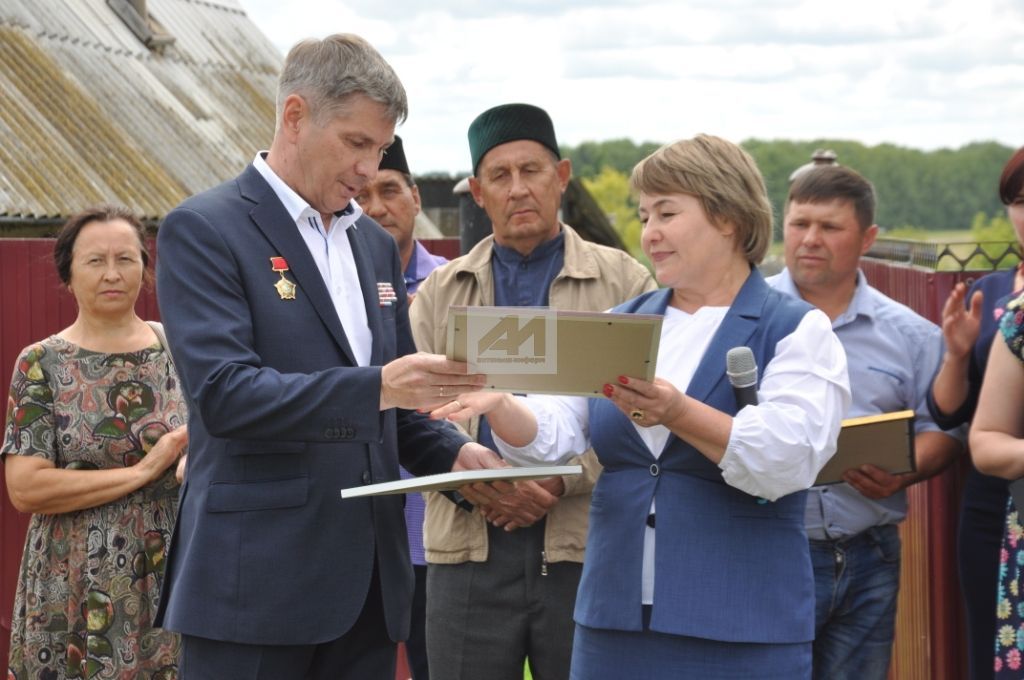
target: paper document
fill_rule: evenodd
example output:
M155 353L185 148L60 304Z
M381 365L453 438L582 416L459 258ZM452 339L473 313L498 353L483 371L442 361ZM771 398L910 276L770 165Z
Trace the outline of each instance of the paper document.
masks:
M461 471L437 474L355 487L341 490L341 497L346 498L437 491L455 490L464 485L476 482L507 481L511 482L546 478L554 476L567 476L581 474L583 468L579 465L518 467Z

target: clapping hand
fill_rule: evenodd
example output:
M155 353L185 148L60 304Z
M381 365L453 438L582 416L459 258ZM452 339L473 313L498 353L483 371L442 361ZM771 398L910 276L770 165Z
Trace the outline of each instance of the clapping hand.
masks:
M972 349L979 336L982 310L983 294L980 290L975 292L971 297L969 307L965 307L965 299L967 291L966 283L961 282L956 285L944 304L941 316L941 326L947 352L952 356L958 358L966 356Z

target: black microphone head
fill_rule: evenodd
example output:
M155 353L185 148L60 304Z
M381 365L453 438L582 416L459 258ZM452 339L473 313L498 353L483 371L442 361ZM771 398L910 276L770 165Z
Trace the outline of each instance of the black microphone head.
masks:
M726 362L726 372L732 387L745 387L757 384L757 365L752 350L744 345L730 349L727 353Z

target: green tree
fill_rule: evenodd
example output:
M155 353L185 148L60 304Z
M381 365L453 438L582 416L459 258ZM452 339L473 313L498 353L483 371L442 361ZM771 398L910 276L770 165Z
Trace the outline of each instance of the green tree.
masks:
M1012 225L1005 213L997 214L990 217L983 212L978 212L972 221L970 229L974 240L978 242L993 241L1016 241L1016 235Z
M593 197L619 234L630 253L642 261L646 262L640 247L640 238L642 226L638 217L636 199L631 195L628 175L609 166L604 166L595 177L582 177L583 185Z
M659 147L659 143L648 141L637 144L626 138L620 138L602 142L586 141L575 147L561 147L562 156L571 159L575 175L582 178L593 178L600 174L605 167L609 167L627 176L638 162Z
M920 150L889 144L870 146L852 140L820 139L800 141L748 139L741 144L754 158L762 173L779 223L789 185L789 178L793 171L808 162L815 149L826 148L837 152L839 163L857 170L875 185L878 196L876 223L888 229L911 227L929 230L968 230L977 214L996 215L1003 210L997 194L997 186L1002 167L1014 150L994 142L975 142L956 149ZM657 148L660 144L649 141L638 144L623 138L600 142L587 140L576 147L563 147L562 154L572 160L576 177L596 179L608 167L627 177L637 162Z

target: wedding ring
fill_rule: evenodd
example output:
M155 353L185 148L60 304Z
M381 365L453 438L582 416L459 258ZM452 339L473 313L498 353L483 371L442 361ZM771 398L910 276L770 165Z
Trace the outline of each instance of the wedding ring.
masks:
M457 400L454 400L452 403L456 405L461 411L464 407L458 400Z
M634 421L639 422L645 418L645 414L643 410L639 409L634 409L630 412L630 416Z

